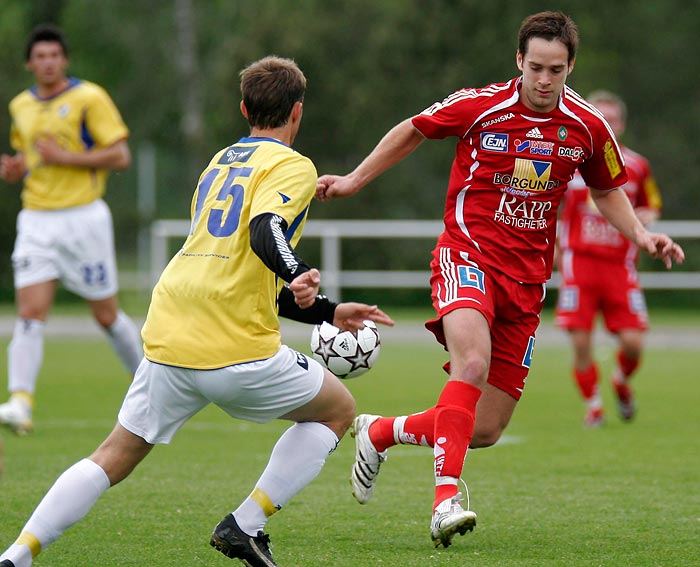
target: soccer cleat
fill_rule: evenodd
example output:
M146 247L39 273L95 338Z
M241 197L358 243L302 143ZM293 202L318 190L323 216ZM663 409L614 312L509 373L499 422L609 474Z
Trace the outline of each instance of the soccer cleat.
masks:
M461 505L462 497L462 493L458 493L453 497L445 500L438 505L433 515L431 523L431 538L436 548L442 544L445 548L449 547L452 539L455 534L463 535L468 531L472 531L476 525L477 516L472 510L464 510Z
M241 530L232 514L228 514L215 528L211 536L210 545L229 558L238 559L245 565L249 567L279 567L272 558L271 552L269 547L270 541L269 535L265 534L261 531L254 537L247 534Z
M583 426L587 428L596 428L600 427L604 425L604 416L602 408L596 408L592 409L589 409L584 417Z
M634 417L636 408L633 395L632 390L627 382L618 382L612 381L617 398L619 414L623 421L631 421Z
M25 435L33 432L32 417L32 412L30 408L18 400L12 398L7 402L0 405L0 425L5 425L18 435Z
M8 559L1 561L0 562L0 567L15 567L14 563Z
M369 426L381 416L366 414L360 414L353 420L351 435L355 440L356 451L350 479L353 495L360 504L366 504L371 498L381 464L387 459L387 451L378 452L372 443L369 436Z

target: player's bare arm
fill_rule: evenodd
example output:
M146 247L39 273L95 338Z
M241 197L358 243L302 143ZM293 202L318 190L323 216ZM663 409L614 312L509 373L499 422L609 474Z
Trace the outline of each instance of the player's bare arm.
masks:
M131 154L126 140L120 140L108 146L80 152L71 151L61 147L53 137L47 136L37 141L35 146L44 164L101 169L125 169L131 164Z
M600 211L607 220L627 238L641 249L646 251L651 257L662 260L667 268L671 268L673 263L680 264L685 260L684 250L667 235L662 233L654 233L647 230L637 216L626 194L618 188L607 192L590 188L590 193Z
M415 150L425 139L421 133L414 127L410 118L394 126L380 141L370 154L350 173L344 176L330 175L320 176L317 182L316 198L321 201L329 200L333 198L353 195L368 183L385 171L398 163Z
M656 209L649 207L635 207L635 212L640 221L645 227L655 221L659 219L661 213Z
M18 153L12 156L3 153L0 157L0 178L9 183L15 183L20 181L24 176L26 172L26 167L23 155L20 151Z

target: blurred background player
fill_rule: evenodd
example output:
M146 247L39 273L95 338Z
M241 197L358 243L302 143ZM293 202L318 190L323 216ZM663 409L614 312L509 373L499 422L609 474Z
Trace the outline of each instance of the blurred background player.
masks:
M556 310L556 324L569 332L573 348L574 362L573 372L576 384L586 404L585 426L602 425L604 416L599 387L599 369L593 357L592 336L596 315L599 311L603 316L607 329L616 336L619 346L616 357L617 364L612 376L612 383L618 402L619 414L626 422L634 418L635 404L629 381L639 365L643 347L643 334L648 328L646 304L637 273L638 249L607 221L597 208L581 175L577 173L569 184L563 203L559 228L559 268L562 279ZM659 217L662 205L659 192L647 159L621 144L629 180L622 186L642 224L647 225ZM622 136L626 126L627 110L624 101L612 92L596 91L587 98L605 117L616 136Z
M468 447L488 447L497 441L508 424L525 387L545 293L545 284L552 271L558 206L575 169L580 168L587 182L597 188L591 193L605 216L652 256L662 258L667 266L684 260L683 250L666 235L649 232L641 225L623 192L617 190L627 179L615 137L597 111L564 83L574 68L579 33L572 19L560 12L542 12L525 18L519 31L516 64L522 75L502 83L460 90L392 128L362 162L346 176L324 175L318 179L317 197L322 200L352 195L387 169L411 154L425 139L456 138L456 150L446 195L443 233L439 236L431 264L432 300L437 316L425 324L449 353L448 378L435 406L415 415L393 417L360 414L355 420L356 459L351 478L353 493L360 504L369 501L386 449L397 444L426 445L434 448L435 493L430 531L434 545L449 546L453 537L475 528L476 513L461 506L463 499L458 487Z
M142 357L141 338L137 327L118 306L118 281L111 212L102 199L109 170L129 167L131 158L127 140L129 132L110 96L99 85L67 76L68 56L66 43L59 29L43 24L33 30L26 45L26 68L34 75L35 85L16 96L10 103L12 156L3 154L0 159L0 177L11 184L23 180L22 209L17 220L17 236L12 257L18 317L8 352L8 376L9 402L0 405L0 422L19 434L31 432L35 387L43 359L44 326L54 299L58 279L69 290L87 301L96 320L129 373L133 375Z
M293 60L269 56L248 66L241 74L241 111L250 124L250 135L216 153L200 177L192 202L191 231L181 250L166 267L154 289L143 333L145 356L126 395L114 430L96 451L64 472L34 511L18 539L0 557L0 567L29 567L36 555L86 514L109 487L123 480L147 456L155 443L168 443L187 420L212 402L232 417L262 423L279 418L294 422L280 437L261 476L248 498L213 529L210 544L230 558L238 558L250 567L276 567L263 529L269 517L316 477L356 415L354 399L342 382L316 361L281 344L279 315L310 323L330 322L342 328L360 329L366 319L392 326L393 321L377 307L358 303L335 304L318 294L321 276L297 255L293 247L299 240L316 187L316 169L311 161L291 148L301 122L306 79ZM221 475L223 485L236 468L235 462L228 471Z

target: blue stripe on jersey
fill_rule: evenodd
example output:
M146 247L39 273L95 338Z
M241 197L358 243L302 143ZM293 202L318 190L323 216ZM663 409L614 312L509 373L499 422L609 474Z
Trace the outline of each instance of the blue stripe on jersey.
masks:
M85 145L86 149L91 149L95 144L95 142L89 130L88 131L87 123L85 118L85 114L82 115L80 128L81 132L80 136L82 140Z
M296 231L296 230L305 217L310 207L307 205L294 220L289 227L285 235L287 241L290 241L292 236Z
M261 141L267 141L277 143L286 147L290 147L282 141L272 138L266 137L242 137L237 143L253 143Z

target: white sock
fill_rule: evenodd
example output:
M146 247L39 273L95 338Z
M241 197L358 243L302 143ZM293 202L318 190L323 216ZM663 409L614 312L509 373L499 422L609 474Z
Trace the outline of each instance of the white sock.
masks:
M25 392L34 395L38 375L43 361L44 343L43 331L45 322L39 320L25 319L16 319L13 336L8 348L8 388L10 392Z
M134 323L123 311L119 310L116 318L113 324L106 331L110 343L128 372L134 374L143 357L142 342L140 331Z
M16 567L29 567L32 565L33 559L30 549L26 545L14 543L0 556L0 561L7 559L11 560Z
M336 447L339 441L334 432L324 425L315 422L295 423L280 438L273 449L267 466L259 479L253 492L235 511L234 515L239 526L246 533L254 536L263 529L267 519L284 505L296 494L313 480L321 470L327 457Z
M107 475L101 467L89 459L83 459L66 470L56 481L41 501L24 527L20 536L12 546L0 557L12 560L16 567L30 567L31 559L61 536L64 531L84 517L110 485ZM32 551L27 555L27 550Z

